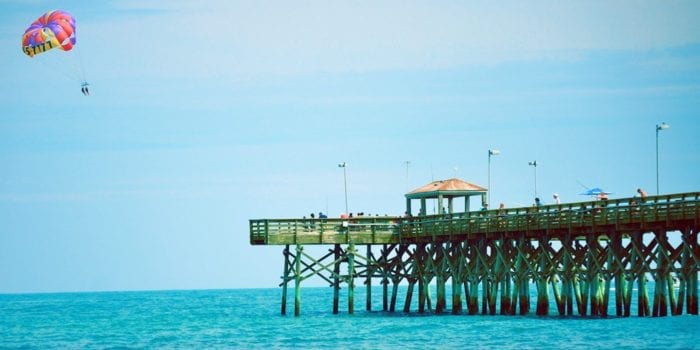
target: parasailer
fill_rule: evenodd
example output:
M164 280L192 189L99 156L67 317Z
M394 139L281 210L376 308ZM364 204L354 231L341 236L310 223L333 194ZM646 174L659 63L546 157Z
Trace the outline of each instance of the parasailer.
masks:
M41 16L26 29L22 38L22 51L27 55L32 58L37 55L56 49L64 51L71 51L74 47L76 43L76 22L74 17L68 12L61 10L54 10L48 12ZM81 83L81 91L85 96L89 96L88 83L82 76Z
M60 10L54 10L48 12L40 17L27 28L23 36L22 43L24 53L31 57L38 54L54 49L60 49L66 51L70 51L76 43L75 26L75 19L67 12Z

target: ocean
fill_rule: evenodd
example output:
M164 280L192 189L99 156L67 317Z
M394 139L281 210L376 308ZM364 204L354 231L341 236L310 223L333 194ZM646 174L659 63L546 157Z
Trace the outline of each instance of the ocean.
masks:
M293 288L288 296L287 316L280 315L281 288L263 289L105 292L38 294L0 294L0 348L45 349L86 348L107 349L130 348L187 348L286 349L291 348L314 349L451 349L460 348L483 349L503 348L510 349L596 348L635 349L700 349L700 317L688 315L658 318L626 318L558 317L555 307L550 307L550 317L534 316L534 297L532 315L525 316L439 315L424 315L365 310L364 289L355 289L355 314L347 314L347 290L341 290L340 314L332 315L332 288L302 288L301 317L294 317ZM382 310L381 290L374 287L373 310ZM400 296L398 305L403 305Z

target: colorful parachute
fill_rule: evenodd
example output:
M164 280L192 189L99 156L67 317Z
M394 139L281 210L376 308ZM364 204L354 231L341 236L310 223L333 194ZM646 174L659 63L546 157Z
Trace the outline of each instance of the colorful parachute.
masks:
M40 17L25 30L22 41L22 49L24 53L31 57L37 54L45 52L52 49L58 48L65 51L71 50L76 42L75 27L75 18L66 12L61 10L55 10L47 13Z

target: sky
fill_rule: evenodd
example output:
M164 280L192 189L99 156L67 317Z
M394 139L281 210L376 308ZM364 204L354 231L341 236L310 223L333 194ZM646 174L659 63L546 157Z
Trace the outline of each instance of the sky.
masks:
M504 1L377 1L30 1L0 1L0 293L277 287L283 267L282 247L249 246L249 219L298 217L322 211L336 217L344 208L343 172L336 164L346 161L349 211L395 215L405 212L404 193L434 180L456 177L487 187L489 148L502 151L491 159L491 201L513 207L533 204L536 170L527 163L537 160L537 191L547 204L557 192L564 202L584 200L583 187L602 187L616 197L631 197L638 187L656 193L655 126L664 121L671 127L659 133L659 185L662 193L700 192L700 2L694 1ZM65 9L77 18L77 44L71 52L54 50L29 59L21 50L21 34L38 16L52 9ZM82 96L79 83L89 81L91 96Z

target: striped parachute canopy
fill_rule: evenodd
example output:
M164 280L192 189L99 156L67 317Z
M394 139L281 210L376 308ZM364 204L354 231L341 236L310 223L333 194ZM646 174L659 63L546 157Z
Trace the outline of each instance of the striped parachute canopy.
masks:
M41 16L26 29L22 39L22 49L24 53L31 57L37 54L56 48L66 51L71 50L76 42L75 29L75 18L66 11L58 10L53 10Z

